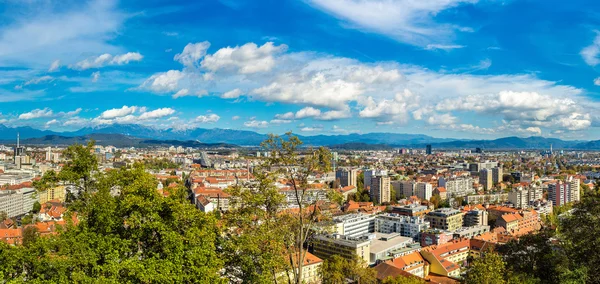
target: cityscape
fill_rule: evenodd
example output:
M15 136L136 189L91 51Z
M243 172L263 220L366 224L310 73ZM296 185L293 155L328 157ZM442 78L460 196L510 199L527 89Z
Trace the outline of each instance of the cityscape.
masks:
M598 94L600 54L600 5L589 1L455 0L270 0L144 1L93 0L77 1L37 0L33 1L0 1L0 238L0 283L138 283L437 284L600 283L600 98Z

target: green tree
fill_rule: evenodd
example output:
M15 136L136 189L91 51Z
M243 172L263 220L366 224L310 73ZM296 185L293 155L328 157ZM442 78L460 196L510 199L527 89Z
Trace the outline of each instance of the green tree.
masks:
M321 267L323 283L328 284L328 283L333 284L346 283L348 279L352 283L362 283L364 284L377 283L376 275L377 275L376 271L368 267L363 260L357 257L352 260L348 260L338 255L334 255L329 259L325 260Z
M8 219L8 214L4 211L0 211L0 221L4 221L4 220Z
M469 284L501 284L506 283L505 279L504 279L506 271L505 264L503 261L501 256L495 253L490 252L485 254L481 257L475 259L471 264L468 270L464 279L464 283Z
M156 190L157 180L137 163L132 169L122 169L95 176L94 186L97 190L78 208L79 224L73 225L67 212L67 223L54 238L28 238L27 246L11 248L0 244L0 272L3 279L15 282L39 282L62 283L72 282L99 283L224 283L224 279L220 275L224 265L216 250L217 236L221 234L213 216L199 211L185 199L185 194L175 193L163 198ZM110 191L116 187L120 188L120 195L113 196ZM184 191L181 186L172 191Z
M41 208L41 204L37 201L35 201L35 203L33 205L32 212L36 214L40 212Z
M32 244L38 239L39 235L37 228L33 226L26 226L23 230L23 237L22 241L24 246L28 247Z
M297 214L287 214L286 226L288 234L284 235L286 254L290 263L298 267L291 270L295 283L303 283L302 274L298 272L303 270L306 251L304 247L311 233L314 223L318 221L318 211L316 207L316 200L314 194L309 187L309 177L315 174L328 172L331 168L332 155L330 151L323 147L305 149L302 156L300 149L302 141L290 132L283 136L269 135L268 139L261 143L261 147L271 155L264 160L264 168L271 177L281 176L288 180L290 185L290 190L294 197L293 206L299 209Z

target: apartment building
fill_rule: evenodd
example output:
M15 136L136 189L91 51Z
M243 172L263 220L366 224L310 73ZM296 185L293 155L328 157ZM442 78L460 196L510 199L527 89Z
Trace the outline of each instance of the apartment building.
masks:
M447 180L444 178L440 178L438 181L438 186L446 188L447 196L448 198L457 197L461 197L475 192L473 185L474 180L470 177L457 177L455 178L451 178Z
M450 208L440 208L436 210L429 212L425 217L426 220L430 222L430 227L443 230L452 231L459 229L463 226L463 217L464 213L458 210Z
M488 225L488 218L489 220L488 212L484 210L480 210L476 208L474 209L466 212L464 215L463 219L463 223L465 227L478 226L483 226Z
M372 177L371 182L370 194L373 201L379 204L385 203L391 200L390 180L391 181L389 176L380 175Z
M398 233L402 236L406 237L417 238L420 232L428 229L430 225L428 221L427 221L422 217L413 216L413 217L401 215L393 213L388 213L386 214L378 215L375 220L375 230L378 232L390 234L391 233Z
M335 173L335 179L339 181L341 187L353 186L357 187L357 182L358 170L356 169L351 169L339 168Z

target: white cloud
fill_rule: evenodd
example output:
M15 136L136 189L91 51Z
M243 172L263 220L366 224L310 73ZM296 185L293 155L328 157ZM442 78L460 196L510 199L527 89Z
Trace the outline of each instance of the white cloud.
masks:
M300 129L300 131L305 132L315 132L323 130L323 128L321 127L304 127Z
M429 44L423 49L428 50L440 50L449 51L455 49L460 49L466 47L462 45L452 45L434 44Z
M51 76L47 75L46 75L44 76L43 76L31 79L25 82L24 84L15 86L15 89L21 89L25 86L31 85L35 85L43 83L51 82L55 80L55 78Z
M168 70L170 71L155 74L145 81L139 88L145 89L149 89L152 91L161 93L162 92L172 92L178 89L179 83L185 76L183 72L176 70Z
M113 109L107 110L102 113L99 118L102 119L112 119L122 117L133 114L139 108L136 106L132 106L130 107L125 105L121 108L117 109Z
M107 66L122 65L127 64L133 61L141 61L143 57L140 53L134 52L127 52L129 53L118 55L113 56L107 53L94 57L89 58L76 63L69 67L76 70L84 70L92 68L101 68Z
M48 72L54 72L59 70L61 65L60 64L60 60L56 60L52 62L48 70Z
M278 119L273 119L268 123L275 124L285 124L293 122L292 120Z
M596 36L592 44L586 47L581 50L580 54L586 63L591 66L595 66L599 64L600 62L600 58L598 57L600 54L600 32L598 31L594 31L596 32Z
M600 77L598 77L594 79L594 85L599 86L600 86Z
M434 19L435 15L445 10L453 8L463 4L476 3L478 0L432 0L424 1L402 0L309 0L314 6L346 22L345 27L384 34L401 42L419 46L435 43L439 44L451 41L456 30L469 31L463 27L457 27L452 25L436 23Z
M309 78L304 78L289 74L281 76L274 82L268 85L256 89L252 91L252 98L269 102L282 102L327 107L337 109L341 108L349 101L356 100L364 91L359 82L350 82L339 79L333 79L327 78L323 73L318 73Z
M244 122L244 126L251 128L265 128L269 126L269 124L267 121L263 121L252 120Z
M276 119L289 120L290 120L295 118L295 114L292 112L286 112L288 113L280 114L276 114L275 117Z
M435 114L431 116L427 119L427 123L431 125L449 125L454 124L458 121L457 117L454 116L448 113L444 113L446 114Z
M60 123L59 122L57 119L53 119L45 123L46 126L50 126L56 124Z
M26 113L21 114L17 117L21 120L29 120L33 119L50 117L54 115L53 111L52 110L48 108L43 108L45 109L36 109Z
M317 117L321 115L321 111L312 107L306 107L296 112L295 117L298 119L300 119L312 117Z
M188 89L182 89L180 90L172 96L175 99L181 97L188 96L190 93Z
M259 47L254 43L248 43L242 46L220 48L218 51L211 55L206 55L201 64L202 67L213 72L224 70L234 71L241 74L247 74L270 71L275 65L274 55L287 51L287 46L282 44L283 45L275 46L272 42L268 42Z
M351 116L349 108L345 110L333 110L327 111L323 113L316 119L320 120L335 120L352 117Z
M5 13L11 13L12 17L5 17L5 22L2 27L0 42L0 63L17 62L30 66L45 68L45 66L40 66L40 62L51 62L56 60L67 61L74 55L85 54L97 54L101 52L119 52L120 48L109 43L119 31L127 15L117 10L117 1L111 0L93 0L84 2L80 1L67 6L63 5L58 5L42 2L37 2L33 5L7 5Z
M240 116L236 116L238 115L234 116L230 119L234 121L241 119L240 118Z
M91 76L92 78L92 82L94 83L98 81L100 77L100 72L98 71L94 72L93 72Z
M221 98L228 99L235 99L240 97L243 93L240 89L237 88L230 91L226 92L221 95Z
M187 67L197 67L197 62L205 56L207 51L211 44L207 41L203 42L195 43L188 43L183 49L182 53L175 54L174 59L182 64Z
M214 123L219 121L220 120L220 116L217 115L213 113L214 114L201 115L197 117L196 117L195 121L197 122L204 123Z
M172 115L175 111L174 109L168 108L160 108L155 110L142 113L139 117L140 120L156 119L161 118Z

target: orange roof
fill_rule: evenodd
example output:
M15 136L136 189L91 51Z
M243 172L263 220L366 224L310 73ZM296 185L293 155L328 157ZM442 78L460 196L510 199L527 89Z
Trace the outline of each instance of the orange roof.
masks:
M437 187L438 192L447 192L447 191L445 187Z

